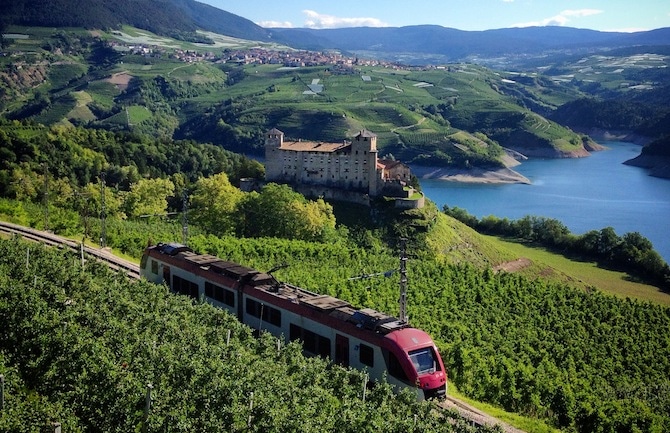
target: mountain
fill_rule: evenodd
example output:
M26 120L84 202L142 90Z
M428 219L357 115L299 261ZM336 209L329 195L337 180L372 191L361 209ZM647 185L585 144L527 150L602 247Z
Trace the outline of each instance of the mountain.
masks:
M425 63L428 55L440 63L477 59L544 57L548 53L589 53L598 51L638 45L670 45L670 28L634 33L609 32L563 27L543 27L511 28L480 31L466 31L432 25L420 25L401 27L369 28L313 29L272 29L272 38L297 48L312 49L338 49L354 53L376 54L383 58Z
M173 36L180 33L193 33L197 30L204 30L244 39L255 40L267 40L270 35L268 31L246 19L206 4L190 0L88 0L84 2L69 0L14 0L0 3L0 22L5 26L10 24L31 26L54 27L79 27L103 29L114 29L124 25L129 25L163 35Z
M248 40L279 42L299 49L318 50L336 49L355 54L419 64L478 60L478 63L495 64L495 59L506 57L506 64L519 60L560 53L590 53L602 50L634 46L670 45L670 28L635 33L607 32L554 26L546 27L511 28L480 31L466 31L434 25L374 28L306 29L262 28L249 20L209 5L192 0L91 0L84 2L69 0L14 0L0 3L0 26L11 24L53 27L76 27L113 29L125 24L163 35L173 36L202 30Z
M502 29L475 32L425 25L396 28L304 29L264 29L246 19L192 0L92 0L81 5L73 0L20 0L0 3L0 30L7 25L40 26L11 29L10 33L26 33L23 40L3 39L0 67L0 113L11 119L27 119L48 125L67 123L215 143L237 151L257 152L265 131L276 126L294 138L339 140L362 128L376 131L384 152L416 165L453 165L501 168L504 147L531 157L584 156L594 145L572 131L626 130L654 139L669 134L670 28L630 34L557 27ZM333 48L359 58L344 58L336 53L278 52L276 42L317 51ZM236 37L243 54L212 45L204 49L200 42L223 40L228 48L231 39L219 35ZM513 64L536 62L524 72L502 72L508 68L484 68L477 64ZM370 60L387 57L422 67L410 67ZM126 32L115 31L123 25L137 27ZM315 93L308 84L316 81L320 90ZM257 53L249 55L248 48L261 46ZM199 53L195 59L182 57L186 53ZM423 67L430 62L440 62L440 67ZM92 34L82 28L103 30Z

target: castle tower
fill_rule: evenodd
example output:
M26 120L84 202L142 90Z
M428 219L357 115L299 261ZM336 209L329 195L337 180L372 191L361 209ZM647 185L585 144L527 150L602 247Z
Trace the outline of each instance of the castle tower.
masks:
M280 178L282 174L282 159L278 154L279 150L283 144L284 140L284 133L276 128L273 128L266 133L264 149L265 151L265 167L266 171L265 176L266 180L276 180Z
M367 130L362 130L353 138L351 150L351 157L355 167L359 167L359 170L362 186L366 188L370 196L376 195L378 187L377 170L376 168L378 156L377 149L377 135Z

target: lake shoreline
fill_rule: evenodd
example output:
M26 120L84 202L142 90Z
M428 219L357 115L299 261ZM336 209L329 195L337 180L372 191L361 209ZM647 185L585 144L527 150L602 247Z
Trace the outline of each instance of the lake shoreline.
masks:
M647 169L632 167L624 162L640 155L641 146L631 142L615 141L600 143L609 150L592 153L591 157L571 160L532 158L513 168L532 181L531 185L495 182L451 182L440 180L441 175L473 174L466 171L449 173L437 172L419 179L423 194L440 208L446 204L464 209L479 219L489 215L515 220L530 215L552 218L562 222L573 233L578 235L611 226L620 235L630 232L638 232L651 241L655 249L666 261L670 263L670 242L667 234L670 227L667 217L670 213L670 192L668 180L649 176ZM418 174L423 174L426 169L422 168Z
M517 172L509 168L502 168L494 170L488 170L480 168L464 169L449 167L411 166L411 172L420 179L433 179L453 182L486 184L532 184L529 179Z

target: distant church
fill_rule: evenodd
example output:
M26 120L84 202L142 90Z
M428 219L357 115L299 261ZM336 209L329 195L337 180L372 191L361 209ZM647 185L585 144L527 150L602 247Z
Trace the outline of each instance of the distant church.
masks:
M274 128L267 132L265 140L265 165L267 182L288 183L295 186L309 187L313 190L323 187L333 190L361 193L369 197L373 197L381 195L407 199L416 192L407 186L411 175L409 166L397 161L378 159L377 136L370 131L362 130L350 141L331 143L316 141L286 140L282 131ZM407 207L423 207L423 199L420 205L415 204Z

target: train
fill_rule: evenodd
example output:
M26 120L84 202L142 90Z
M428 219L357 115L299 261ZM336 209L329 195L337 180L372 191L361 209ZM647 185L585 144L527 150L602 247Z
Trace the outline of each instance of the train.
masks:
M427 332L411 327L408 322L369 308L358 309L347 302L331 296L319 294L278 280L270 272L266 273L207 254L198 254L186 245L175 243L159 243L145 248L140 265L140 275L148 281L168 285L173 292L199 299L226 310L257 332L265 331L288 341L300 340L305 355L325 357L337 364L366 372L371 382L384 380L393 386L395 390L408 389L414 392L419 400L442 399L446 397L448 380L447 373L437 347Z

